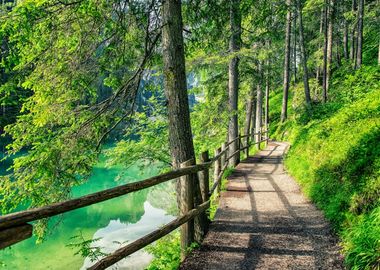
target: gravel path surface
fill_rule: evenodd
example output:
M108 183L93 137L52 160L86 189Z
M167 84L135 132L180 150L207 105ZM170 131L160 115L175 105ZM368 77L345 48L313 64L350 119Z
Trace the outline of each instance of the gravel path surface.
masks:
M219 270L230 269L343 269L342 262L336 237L332 233L329 225L322 213L301 194L299 186L284 170L282 163L282 157L287 148L287 144L278 142L271 142L266 149L240 163L233 174L229 178L227 191L222 192L219 208L214 221L210 226L210 230L199 249L191 253L182 264L180 269L215 269Z

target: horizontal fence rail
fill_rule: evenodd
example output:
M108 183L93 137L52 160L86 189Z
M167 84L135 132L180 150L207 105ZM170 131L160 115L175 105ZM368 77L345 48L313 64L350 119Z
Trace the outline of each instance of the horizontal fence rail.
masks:
M38 220L44 218L50 217L70 211L114 198L157 185L176 178L203 170L210 167L212 163L208 161L208 163L199 164L183 168L178 169L156 176L134 183L127 184L101 191L77 198L41 207L5 215L0 218L0 229L2 229L23 224L27 222Z
M196 208L191 210L186 214L180 217L165 225L161 228L154 231L124 247L120 248L110 255L105 257L89 268L87 269L96 270L101 269L105 269L110 266L114 264L127 256L143 248L157 240L168 234L196 216L208 209L210 205L210 199L200 205Z
M258 148L262 142L268 142L268 135L263 138L262 134L268 134L268 129L258 132L244 135L240 135L231 141L225 143L218 150L213 158L208 159L208 151L202 153L202 163L181 168L136 182L123 185L90 194L77 198L45 206L0 216L0 249L4 248L31 237L32 233L32 225L27 223L57 215L124 195L144 189L172 180L198 173L203 173L203 177L206 177L207 184L209 184L209 175L208 171L214 163L214 178L211 188L206 188L206 194L202 194L202 203L195 207L193 206L185 213L171 222L123 247L101 259L88 269L95 270L104 269L114 264L120 260L159 239L198 216L209 208L210 204L210 197L216 190L220 192L222 179L225 171L228 167L229 161L233 156L240 155L241 151L245 150L246 156L248 156L248 149L253 145L258 145ZM238 142L238 150L228 156L229 147L234 142ZM258 136L258 141L254 142L250 142L250 138L254 136ZM244 146L241 139L245 139L245 145ZM208 161L204 161L205 155Z

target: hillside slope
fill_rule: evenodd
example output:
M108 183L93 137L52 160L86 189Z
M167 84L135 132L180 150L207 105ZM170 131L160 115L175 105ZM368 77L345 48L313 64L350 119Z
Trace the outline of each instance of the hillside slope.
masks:
M304 108L302 104L302 85L298 85L293 89L289 120L281 125L279 121L282 93L274 93L271 97L271 137L280 140L288 140L292 146L285 161L286 168L297 180L301 185L305 194L322 210L334 226L342 241L342 245L346 263L352 269L380 269L380 67L367 67L355 72L337 74L330 95L330 102L326 104L317 103L311 108ZM315 92L320 91L314 82L313 87Z

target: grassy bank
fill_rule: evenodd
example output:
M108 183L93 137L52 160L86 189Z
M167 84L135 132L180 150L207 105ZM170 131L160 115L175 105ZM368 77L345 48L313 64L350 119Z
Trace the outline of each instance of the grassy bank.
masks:
M353 269L380 269L380 69L376 67L367 67L355 72L346 69L340 74L336 73L332 88L329 94L330 102L324 104L317 102L310 108L303 107L302 83L293 88L289 120L281 125L279 121L282 95L280 91L271 95L271 137L280 140L288 140L292 146L285 161L286 168L297 180L301 185L305 194L323 211L334 227L341 238L346 264ZM312 91L316 93L321 91L315 82L312 85Z

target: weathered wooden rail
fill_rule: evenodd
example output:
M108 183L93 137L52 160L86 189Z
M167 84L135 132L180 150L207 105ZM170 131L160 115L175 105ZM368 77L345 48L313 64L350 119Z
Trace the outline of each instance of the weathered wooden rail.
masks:
M185 203L185 211L181 209L181 216L171 222L133 242L117 250L111 254L101 259L88 269L96 270L100 269L104 269L114 264L129 255L150 244L173 231L182 225L184 226L181 234L181 238L187 238L187 233L195 234L188 229L194 230L194 226L186 226L195 218L206 211L210 206L210 197L215 191L219 194L221 187L221 180L231 158L243 151L248 157L250 146L255 144L259 146L263 142L268 142L268 128L253 134L240 135L233 140L222 144L220 148L216 149L214 157L210 159L208 151L203 152L200 157L200 163L195 165L188 166L189 162L185 162L181 164L181 168L137 182L123 185L97 192L77 198L41 207L13 213L6 215L0 217L0 249L4 248L31 237L33 228L30 222L57 215L124 195L160 184L171 180L180 178L183 181L191 181L191 175L198 173L202 202L195 206L192 199ZM228 146L238 140L238 150L233 153L228 153ZM212 165L214 165L213 183L210 189L210 175L209 171ZM182 240L181 243L182 249L185 250L188 243ZM201 230L207 231L208 222ZM255 136L258 140L254 141Z

